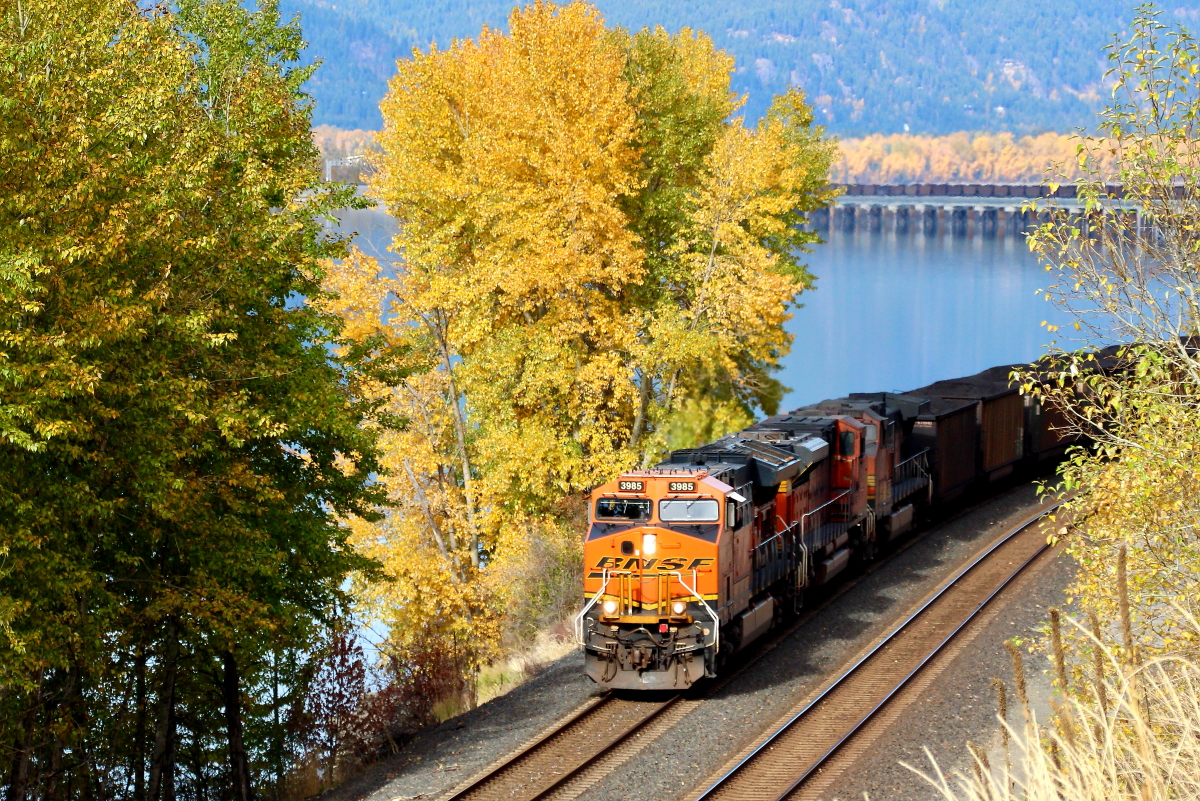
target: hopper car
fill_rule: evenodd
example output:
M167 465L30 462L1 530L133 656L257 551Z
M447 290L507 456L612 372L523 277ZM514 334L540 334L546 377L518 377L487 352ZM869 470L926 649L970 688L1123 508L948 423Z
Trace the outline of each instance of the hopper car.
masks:
M654 468L629 471L592 490L584 552L583 609L575 619L576 637L584 653L586 674L603 687L624 690L679 690L719 673L726 660L799 610L807 594L831 582L853 564L874 559L878 550L969 490L985 488L1014 472L1059 457L1075 439L1060 429L1062 417L1009 385L1013 364L906 392L857 393L779 414L700 447L677 450Z

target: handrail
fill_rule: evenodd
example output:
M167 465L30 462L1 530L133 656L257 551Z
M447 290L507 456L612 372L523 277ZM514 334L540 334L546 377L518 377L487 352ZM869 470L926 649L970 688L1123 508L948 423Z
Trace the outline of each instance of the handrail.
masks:
M597 602L603 594L609 581L609 571L604 567L602 577L603 578L601 588L595 593L590 601L585 605L583 609L576 617L574 623L574 627L576 635L576 641L582 650L585 646L586 642L584 634L583 620L587 613Z
M798 568L798 575L802 578L798 588L801 589L808 586L809 572L809 552L803 538L799 539L799 544L801 551L801 562Z
M894 471L898 473L898 472L906 467L912 462L926 456L930 453L931 448L926 448L903 461L897 464ZM923 469L928 469L926 465L922 465Z
M677 576L680 582L698 601L713 620L713 651L715 655L719 650L719 636L720 622L719 617L716 612L712 609L698 592L693 587L688 585L684 579L681 572L676 571L673 574ZM696 571L692 569L693 578L693 582L698 584L696 577Z
M821 511L827 507L839 501L844 497L852 493L851 489L844 490L837 496L818 507L806 513L802 516L802 520Z
M577 643L581 649L585 647L584 628L583 622L586 615L601 597L610 579L618 574L627 575L636 575L631 571L609 571L606 567L603 572L602 586L583 609L575 618L574 625ZM688 584L680 571L670 571L659 575L672 575L678 578L679 582L702 606L713 621L713 639L714 653L716 652L719 641L720 620L718 615L693 586ZM697 583L696 570L692 570L693 585Z
M926 448L900 463L895 468L893 475L893 488L897 482L909 480L919 476L925 479L929 499L932 499L933 483L929 465L929 456L932 449Z
M778 532L770 538L759 543L753 550L756 551L771 543L777 539L781 538L789 529L782 532Z

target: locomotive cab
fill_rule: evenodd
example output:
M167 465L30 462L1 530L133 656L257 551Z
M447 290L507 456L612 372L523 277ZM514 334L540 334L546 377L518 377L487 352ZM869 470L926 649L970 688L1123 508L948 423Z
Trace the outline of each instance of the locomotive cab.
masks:
M715 674L713 660L719 646L720 614L716 611L720 598L716 574L719 552L737 520L738 493L703 470L653 470L630 472L592 492L589 529L585 546L585 608L577 620L577 635L585 652L586 673L597 683L619 689L669 689L689 686L702 676Z
M675 451L667 462L648 470L630 472L593 490L585 548L584 609L576 619L576 636L585 655L585 673L601 685L618 689L680 689L716 672L718 660L764 634L777 620L782 608L778 601L794 589L798 555L795 547L796 525L781 532L777 529L776 498L779 487L799 475L803 463L792 453L761 442L731 436L698 449Z

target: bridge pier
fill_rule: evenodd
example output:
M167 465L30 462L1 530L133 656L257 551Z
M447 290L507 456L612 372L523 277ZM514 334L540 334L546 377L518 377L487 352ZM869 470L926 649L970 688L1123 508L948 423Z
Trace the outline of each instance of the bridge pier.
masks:
M840 226L840 230L850 233L854 232L856 225L856 214L857 210L854 206L850 206L839 210Z
M821 230L830 230L832 226L831 222L833 214L832 208L822 208L811 213L810 220L810 224L814 229Z
M953 236L966 236L968 231L968 209L963 207L956 207L951 210L951 232Z
M1025 234L1032 225L1031 214L1018 208L1016 208L1009 213L1008 225L1009 233L1014 236L1021 236Z
M868 218L868 228L871 233L878 233L882 231L883 225L883 217L884 207L877 205L869 207Z
M965 184L879 185L873 184L849 185L833 211L816 211L810 218L810 225L835 230L853 231L861 227L873 232L893 230L897 233L916 233L920 231L929 236L949 232L956 236L996 236L1007 233L1021 236L1046 218L1019 210L1025 199L1054 196L1053 206L1077 214L1084 209L1074 186L1059 186L1052 194L1047 186L1015 184ZM1119 186L1109 186L1111 211L1132 211L1136 205L1125 199ZM1155 236L1153 220L1139 220L1130 217L1129 236L1137 236L1140 229L1147 238Z
M979 229L981 236L988 238L994 238L997 233L998 210L993 208L981 208L977 207L975 211L979 224Z

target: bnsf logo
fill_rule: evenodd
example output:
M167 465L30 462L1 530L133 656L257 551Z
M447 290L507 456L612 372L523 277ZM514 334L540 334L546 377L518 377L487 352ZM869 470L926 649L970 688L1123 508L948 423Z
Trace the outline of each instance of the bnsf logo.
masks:
M635 557L630 558L607 556L599 559L593 569L628 570L641 569L647 571L653 570L668 571L693 570L703 570L716 561L712 558L697 558L689 560L681 557L667 558L662 560L654 559L643 560Z

